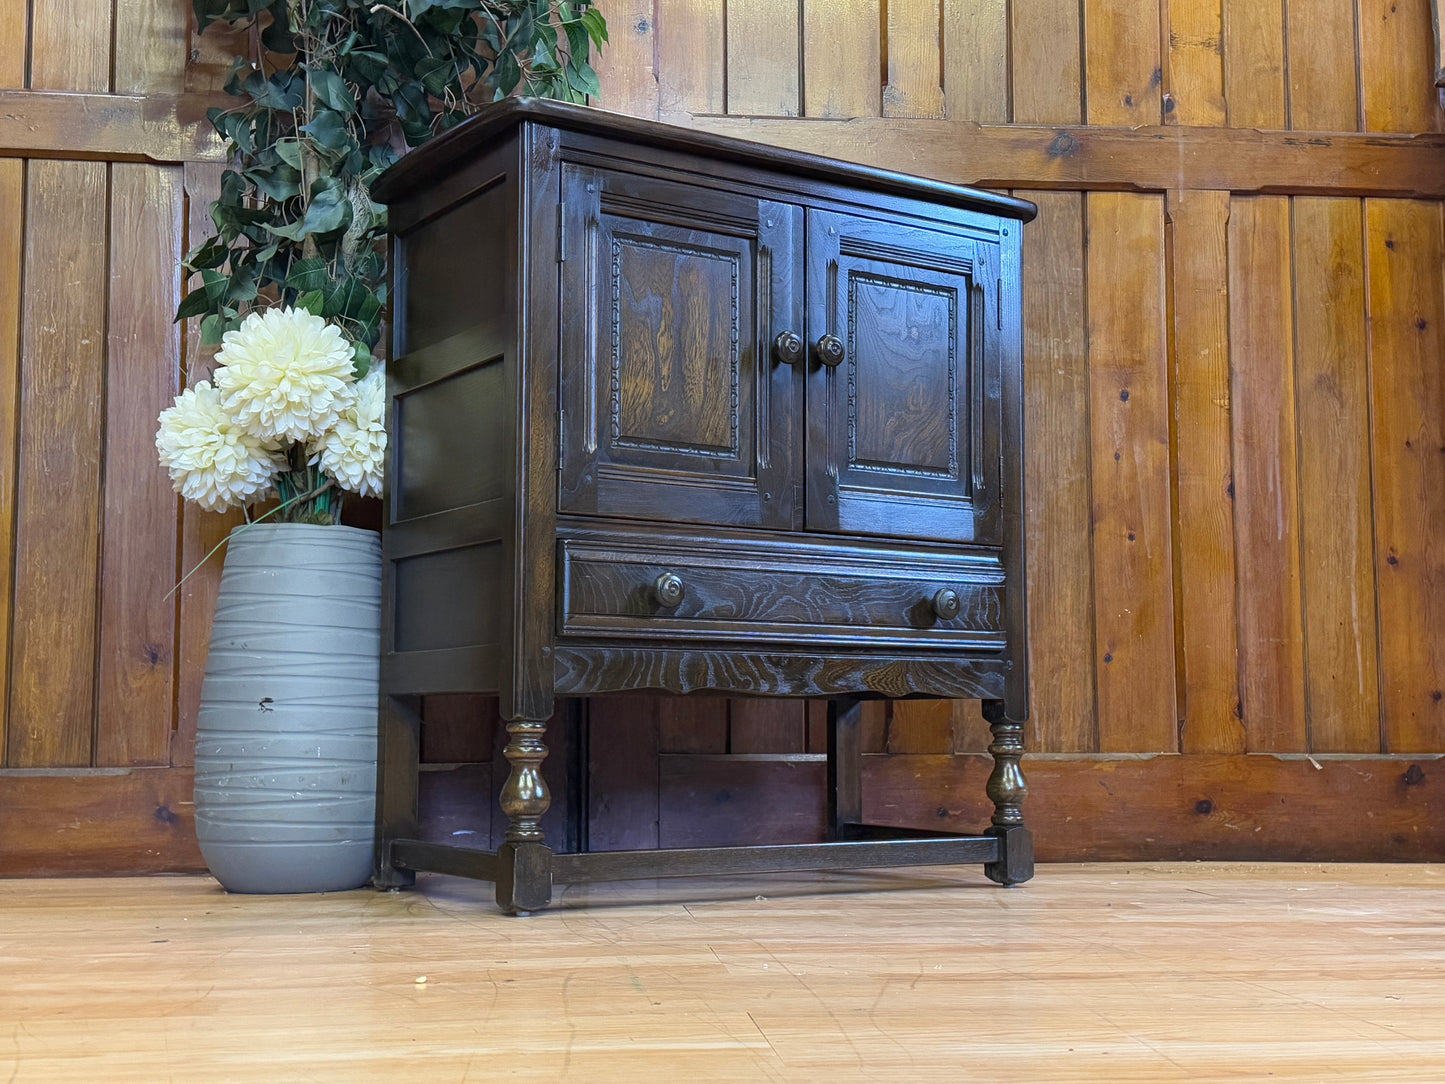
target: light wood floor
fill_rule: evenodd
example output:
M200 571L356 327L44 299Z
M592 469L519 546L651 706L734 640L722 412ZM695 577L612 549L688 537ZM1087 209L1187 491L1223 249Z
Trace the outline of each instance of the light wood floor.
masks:
M1445 866L1044 865L1033 883L1005 891L986 884L974 869L662 882L566 890L555 910L520 920L493 911L486 886L436 876L404 895L364 891L315 897L230 897L207 878L0 881L0 1081L487 1081L495 1079L606 1081L814 1080L1125 1081L1445 1081Z

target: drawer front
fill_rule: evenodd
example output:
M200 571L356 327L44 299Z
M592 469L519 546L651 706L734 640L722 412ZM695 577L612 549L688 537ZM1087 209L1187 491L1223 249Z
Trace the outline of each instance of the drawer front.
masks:
M877 648L881 646L996 652L1004 650L1004 576L997 558L984 555L910 557L843 547L797 545L689 543L587 538L560 542L559 633L563 636L683 641L799 644Z

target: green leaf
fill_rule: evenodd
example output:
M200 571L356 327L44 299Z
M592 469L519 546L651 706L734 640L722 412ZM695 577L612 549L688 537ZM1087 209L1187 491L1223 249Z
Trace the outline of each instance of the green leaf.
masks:
M332 288L333 284L329 271L327 261L318 256L301 260L293 264L286 280L286 288L305 294L314 291L325 291Z
M202 345L207 346L221 345L228 321L221 314L213 313L202 320L200 327Z
M280 158L290 166L298 171L303 168L303 149L300 141L294 138L287 137L276 141L272 146Z
M491 81L498 98L505 97L513 92L521 79L521 70L516 57L510 50L504 50L497 56L492 74Z
M211 300L207 295L205 290L197 288L188 293L183 299L177 309L174 321L178 321L210 312L213 306Z
M283 202L300 194L301 172L287 165L281 165L272 170L258 169L247 170L244 175L261 192L274 201Z
M300 295L292 307L305 310L317 316L321 316L325 303L324 296L320 290L316 290Z
M308 69L311 88L318 99L331 109L343 115L354 113L356 109L355 97L340 75L335 72L312 64Z
M575 60L568 63L566 69L567 79L570 86L579 92L597 98L601 95L600 84L595 72L590 65L584 62L579 63Z
M182 266L191 271L214 268L224 263L229 254L229 248L218 238L212 237L194 249L185 257Z
M313 183L304 220L309 233L324 234L344 228L351 220L351 207L341 180L334 177L322 177Z
M364 342L355 342L353 356L353 371L354 379L359 380L366 376L372 364L373 358L370 350Z
M581 14L580 19L596 47L600 49L609 40L606 20L599 10L589 8Z
M344 154L354 145L350 132L342 115L334 110L324 109L317 112L312 122L299 128L304 132L318 145L327 150Z

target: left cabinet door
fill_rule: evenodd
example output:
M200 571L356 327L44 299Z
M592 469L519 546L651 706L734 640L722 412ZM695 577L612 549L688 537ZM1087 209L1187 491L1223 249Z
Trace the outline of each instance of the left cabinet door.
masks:
M561 213L561 411L560 511L686 523L792 528L801 517L793 491L793 467L800 459L800 369L773 343L781 334L802 332L802 299L794 284L800 273L802 209L726 191L631 173L568 164L564 169Z

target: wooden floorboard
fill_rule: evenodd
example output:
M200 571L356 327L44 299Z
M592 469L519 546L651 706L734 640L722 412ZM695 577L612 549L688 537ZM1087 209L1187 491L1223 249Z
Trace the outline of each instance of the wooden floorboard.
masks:
M1445 1064L1445 867L1433 865L1043 865L1033 883L1006 891L987 884L973 868L614 884L562 890L557 908L530 918L504 918L489 905L489 886L426 875L419 891L296 897L231 897L205 877L0 881L0 1081L326 1080L648 1080L1293 1081L1442 1081Z

